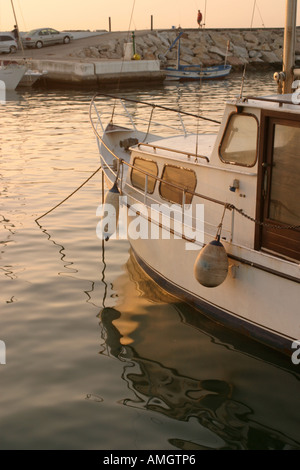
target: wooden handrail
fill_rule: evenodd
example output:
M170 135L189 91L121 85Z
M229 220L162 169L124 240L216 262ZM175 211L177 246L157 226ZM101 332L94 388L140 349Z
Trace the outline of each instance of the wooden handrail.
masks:
M205 156L189 152L179 151L181 150L175 150L170 148L159 146L146 143L139 143L138 146L140 149L140 146L145 146L153 148L156 152L156 149L158 149L176 153L180 154L185 155L189 158L190 157L200 158L204 159L208 162L209 162L209 158Z

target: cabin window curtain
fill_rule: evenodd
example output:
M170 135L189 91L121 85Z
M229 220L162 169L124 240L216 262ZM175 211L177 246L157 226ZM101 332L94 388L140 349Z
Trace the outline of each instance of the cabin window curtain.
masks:
M162 198L170 202L175 203L181 205L183 201L184 190L188 190L194 193L196 186L197 181L196 178L196 174L192 170L184 168L168 165L164 167L162 178L164 180L160 184L160 194ZM190 204L192 201L193 195L187 191L185 194L185 204ZM174 185L178 186L178 188L170 185L166 183L170 183Z
M152 194L155 188L156 180L154 177L148 176L151 175L158 176L158 168L156 162L149 160L136 157L134 160L133 166L142 170L148 174L147 189L147 193ZM145 191L146 179L146 174L138 170L133 168L131 171L131 182L134 187L143 191Z

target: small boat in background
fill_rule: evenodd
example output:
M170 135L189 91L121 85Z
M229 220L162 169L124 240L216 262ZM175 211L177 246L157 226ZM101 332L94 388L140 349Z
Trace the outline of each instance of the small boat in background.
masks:
M167 52L162 56L160 56L161 61L165 59L165 55L172 49L178 41L177 62L177 67L165 67L166 75L166 79L188 80L213 79L220 79L224 78L229 75L231 69L231 65L226 64L226 56L225 59L225 63L223 64L204 67L201 65L182 65L180 62L180 38L184 32L182 30L176 38L169 48Z
M220 79L224 78L229 75L231 69L231 65L222 64L224 65L217 65L205 68L195 65L180 65L176 68L168 67L165 70L167 74L167 80L171 77L175 79L181 80L185 80L216 79Z

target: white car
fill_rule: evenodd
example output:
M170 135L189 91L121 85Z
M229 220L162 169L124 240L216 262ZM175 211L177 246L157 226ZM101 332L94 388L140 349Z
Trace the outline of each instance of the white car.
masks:
M22 41L25 47L30 47L41 48L44 46L58 44L67 44L74 38L70 33L64 32L60 32L54 29L50 28L41 28L35 29L30 31L22 36Z
M16 52L18 47L17 43L15 39L11 34L7 33L0 33L0 53L14 53Z

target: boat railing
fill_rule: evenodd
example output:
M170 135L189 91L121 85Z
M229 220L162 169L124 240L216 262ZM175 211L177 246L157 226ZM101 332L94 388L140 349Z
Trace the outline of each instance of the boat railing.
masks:
M220 124L220 121L215 120L198 114L195 114L168 107L154 103L150 103L129 98L121 98L114 95L104 94L96 94L93 98L90 105L90 120L92 117L92 109L97 116L98 126L99 124L103 133L105 129L104 120L108 116L108 122L113 122L117 116L122 118L118 125L124 125L130 124L131 128L137 131L136 123L135 122L137 114L137 105L151 109L149 117L145 118L142 114L138 115L139 124L145 124L148 133L150 132L150 128L162 128L169 132L182 133L186 136L188 132L183 117L192 117L195 121L195 128L198 129L200 120L208 121L214 124ZM168 124L169 120L165 119L161 122L155 121L153 117L155 110L168 112L175 116L176 114L176 120L174 117L172 124ZM99 111L96 101L97 98L113 100L113 105L106 109L103 110L101 105L101 111ZM133 105L134 109L130 111L126 103ZM121 113L118 104L121 105L122 112Z
M102 143L106 149L110 152L113 157L117 159L118 163L118 168L116 172L111 168L107 166L104 158L100 153L100 157L104 164L108 167L111 172L119 181L123 179L119 176L122 172L121 167L124 165L128 167L129 169L133 169L138 172L142 174L147 178L155 179L156 182L162 183L167 185L175 189L182 191L183 196L182 197L183 202L186 198L186 194L191 194L189 195L194 196L222 205L227 205L227 203L196 192L191 189L184 187L168 181L144 170L122 159L113 153L106 145L102 140ZM147 188L145 187L146 194L149 196L150 193L147 192ZM99 136L100 140L102 138ZM133 187L135 190L137 188Z
M209 158L206 156L201 155L196 153L177 150L170 148L160 146L147 143L139 143L137 144L138 148L145 147L152 148L156 154L156 152L157 149L162 150L168 152L176 153L182 155L184 155L188 158L192 157L197 158L204 159L208 162L209 162Z
M95 96L92 100L90 107L89 115L92 128L98 140L103 146L112 156L118 162L116 171L107 165L105 159L100 152L100 157L102 161L111 172L114 176L120 178L119 175L122 174L121 168L124 165L130 169L137 171L145 176L145 178L154 178L156 182L160 182L183 192L183 202L185 199L187 193L193 196L208 200L217 204L226 205L227 203L196 192L190 189L181 186L163 179L158 176L148 172L143 169L131 164L132 163L128 162L121 158L113 152L104 141L102 137L99 133L95 124L92 118L92 108L97 109L95 103ZM195 154L192 156L204 158L208 161L209 158ZM137 146L143 146L152 145L141 142ZM102 96L107 96L113 98L117 98L112 95L99 95ZM162 147L161 148L165 150L173 151L173 150ZM170 108L159 106L158 107L165 109L170 109ZM136 100L126 99L129 101L137 102ZM141 104L145 104L156 107L148 103L143 103ZM189 113L182 113L185 114L196 116ZM156 145L152 147L160 148ZM104 130L103 126L101 130ZM97 112L97 117L99 114Z

